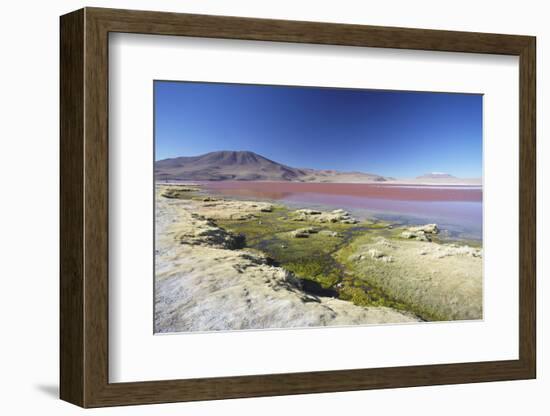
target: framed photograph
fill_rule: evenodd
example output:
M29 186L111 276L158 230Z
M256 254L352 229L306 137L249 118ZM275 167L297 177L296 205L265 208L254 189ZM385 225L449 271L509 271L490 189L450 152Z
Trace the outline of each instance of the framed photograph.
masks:
M61 305L60 398L83 407L92 407L526 379L536 377L535 288L535 159L535 37L91 8L61 16Z

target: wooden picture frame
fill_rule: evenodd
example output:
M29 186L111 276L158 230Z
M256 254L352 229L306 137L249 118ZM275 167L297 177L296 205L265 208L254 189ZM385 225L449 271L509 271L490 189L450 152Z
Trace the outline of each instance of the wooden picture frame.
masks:
M93 8L86 8L61 16L61 84L60 99L61 161L60 184L61 188L60 299L60 395L62 399L83 407L92 407L345 391L536 378L536 293L535 286L536 244L535 55L535 37L524 36L337 24ZM519 56L520 74L519 87L520 153L519 360L296 373L127 383L109 383L108 374L108 139L108 34L115 32L338 45L509 55Z

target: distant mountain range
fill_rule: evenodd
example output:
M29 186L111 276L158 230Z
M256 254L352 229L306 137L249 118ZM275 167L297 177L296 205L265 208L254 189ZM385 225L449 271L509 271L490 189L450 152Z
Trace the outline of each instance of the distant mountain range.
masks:
M393 184L420 184L481 185L481 178L462 179L457 178L447 173L436 172L428 173L413 179L397 179L370 173L358 172L345 172L334 170L323 170L291 167L274 161L250 151L216 151L197 156L170 158L155 162L155 178L159 181L222 181L226 180L241 181L281 181L335 183L366 183L381 182Z
M342 172L334 170L320 170L304 168L295 168L276 162L250 151L217 151L198 156L173 158L161 160L155 163L155 176L157 180L194 180L217 181L229 180L246 181L285 181L308 182L377 182L390 180L382 176L368 173L356 172Z
M449 185L480 186L482 185L482 178L459 178L447 173L437 172L431 172L417 177L413 179L408 179L400 180L399 183L413 184L436 185Z
M427 173L421 176L419 176L415 179L459 179L454 176L447 173L437 172L430 172L432 173Z

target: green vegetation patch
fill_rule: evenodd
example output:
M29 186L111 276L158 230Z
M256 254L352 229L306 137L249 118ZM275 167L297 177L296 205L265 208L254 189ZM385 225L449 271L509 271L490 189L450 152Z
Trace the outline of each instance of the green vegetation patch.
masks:
M244 221L232 220L217 221L218 225L234 233L239 233L245 236L247 246L260 250L265 253L277 263L300 278L317 283L324 289L334 289L340 298L361 306L385 306L407 311L406 305L388 297L380 288L373 287L368 281L354 277L353 269L336 254L346 250L357 237L370 239L382 235L388 235L387 222L365 222L358 224L328 223L319 224L313 221L295 221L292 216L292 212L284 207L278 206L270 213L261 213L258 218ZM293 231L312 227L315 231L302 238L294 237Z
M351 279L349 280L344 280L339 292L340 294L339 299L348 300L357 305L362 306L369 306L388 307L399 310L408 311L411 309L406 304L391 298L380 289L360 279Z
M258 249L265 253L279 264L299 277L317 282L324 288L329 288L335 285L341 279L342 271L341 267L331 254L337 250L342 244L352 226L348 224L321 224L305 221L294 221L289 216L289 210L283 207L277 206L269 213L260 213L258 218L243 221L233 220L217 220L218 225L234 233L244 234L248 246ZM293 235L294 230L310 227L316 230L303 238L298 238Z

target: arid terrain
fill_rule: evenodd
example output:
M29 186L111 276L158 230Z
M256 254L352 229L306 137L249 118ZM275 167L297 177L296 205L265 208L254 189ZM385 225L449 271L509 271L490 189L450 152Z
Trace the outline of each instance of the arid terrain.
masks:
M378 220L357 219L344 209L322 210L306 208L296 209L269 201L244 200L211 195L196 184L169 184L159 183L156 192L155 332L170 332L281 328L338 325L360 325L445 320L482 319L482 251L478 241L453 241L442 238L437 224L420 224L413 226L397 226Z
M357 172L346 172L342 171L291 167L274 161L250 151L219 151L197 156L171 158L157 161L155 165L155 176L158 181L277 181L335 183L383 183L406 184L450 184L481 185L481 178L457 178L449 174L435 173L430 173L414 178L399 178L387 177L373 173Z

